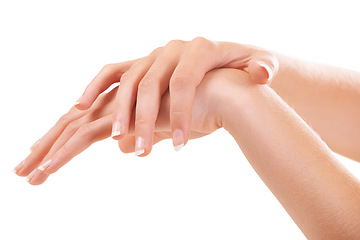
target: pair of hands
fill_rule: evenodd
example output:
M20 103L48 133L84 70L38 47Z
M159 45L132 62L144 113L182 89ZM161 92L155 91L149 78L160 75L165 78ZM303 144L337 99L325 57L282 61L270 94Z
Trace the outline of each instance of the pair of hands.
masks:
M234 74L234 70L212 70L218 68L234 68L246 71L250 77L244 75L243 80L259 83L268 83L278 70L278 63L274 54L256 48L228 42L213 42L203 38L197 38L189 42L181 41L171 41L164 47L156 49L148 56L137 60L115 64L106 65L88 86L82 96L71 110L60 119L53 128L33 146L31 154L14 169L19 176L28 176L28 181L35 185L43 183L49 175L55 172L74 157L95 142L111 136L118 140L120 149L124 152L134 152L139 156L145 156L150 153L153 144L167 138L172 138L176 151L183 147L189 138L198 138L214 131L222 126L221 110L226 90L232 84L237 84L241 83L238 75ZM109 93L101 94L114 83L120 81L120 85Z

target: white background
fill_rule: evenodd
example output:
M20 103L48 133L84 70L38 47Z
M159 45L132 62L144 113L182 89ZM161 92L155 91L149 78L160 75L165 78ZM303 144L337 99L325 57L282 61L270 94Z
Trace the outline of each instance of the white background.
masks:
M105 64L133 59L144 56L173 39L190 40L195 37L202 36L210 39L252 44L298 58L354 69L360 69L359 53L360 47L358 1L256 1L252 0L242 1L90 1L0 1L0 13L1 145L0 158L0 239L242 239L305 239L301 232L253 170L233 140L223 129L205 138L192 141L178 153L173 152L171 141L166 141L155 146L150 156L140 159L131 154L125 155L118 150L116 142L110 139L96 144L74 159L40 186L31 186L25 180L12 173L12 169L27 156L29 147L49 129L63 113L67 111L78 98L87 84ZM360 164L338 157L360 179Z

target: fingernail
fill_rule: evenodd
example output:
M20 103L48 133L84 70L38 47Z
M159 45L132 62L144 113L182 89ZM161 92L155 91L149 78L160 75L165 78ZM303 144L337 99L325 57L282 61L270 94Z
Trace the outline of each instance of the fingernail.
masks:
M30 151L31 151L40 143L40 139L38 140L30 147Z
M121 133L121 123L119 121L115 121L117 122L114 122L112 128L112 132L111 137L119 136Z
M181 145L174 146L174 150L176 151L180 151L184 146L184 144L179 144Z
M76 106L80 104L81 98L81 97L75 102L74 106Z
M17 174L18 172L19 171L20 171L23 166L25 162L25 160L24 160L18 164L14 169L13 172Z
M26 181L29 182L30 182L32 178L33 178L36 173L36 170L34 170L27 176Z
M52 161L51 159L47 161L43 164L38 167L38 170L43 171L48 168Z
M174 150L177 151L181 150L184 146L184 136L183 132L179 129L175 129L177 130L174 130L173 135L173 142Z
M269 77L268 76L268 80L271 80L273 78L274 74L273 70L272 69L269 65L262 61L259 61L258 63L261 67L265 68L268 73Z
M135 149L135 155L138 156L144 153L145 152L144 145L144 139L142 137L138 137L136 138Z

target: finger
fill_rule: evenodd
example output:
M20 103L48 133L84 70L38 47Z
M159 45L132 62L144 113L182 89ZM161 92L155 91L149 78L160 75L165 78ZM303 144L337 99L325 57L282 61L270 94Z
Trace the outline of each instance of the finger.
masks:
M255 54L250 61L248 67L248 71L251 79L256 83L261 84L265 84L270 83L277 73L279 68L279 64L277 58L274 54L267 52L260 51Z
M63 132L61 134L57 139L46 156L44 157L39 165L41 166L47 163L56 152L75 134L82 125L86 124L89 120L88 121L89 116L85 115L83 117L73 121L67 125ZM47 176L50 175L43 172L41 167L40 167L36 169L35 169L28 175L27 180L29 183L33 185L37 185L43 183L47 178Z
M32 185L38 185L46 181L49 176L49 175L44 173L41 171L37 169L35 169L29 174L26 180Z
M61 134L56 140L55 142L48 153L42 160L39 166L41 166L52 158L56 152L68 142L71 137L75 135L78 130L84 125L88 124L91 120L88 115L83 116L83 117L73 121L67 125L67 126Z
M93 103L100 94L107 89L114 83L120 81L121 75L129 69L137 60L133 60L131 61L123 62L121 63L109 64L103 67L101 71L100 71L86 88L83 94L75 104L76 107L81 110L88 109Z
M26 176L36 168L48 153L55 142L70 122L82 117L86 114L86 111L80 111L74 108L72 108L69 112L62 116L52 128L42 137L40 142L34 146L33 145L32 151L27 158L18 165L15 169L16 174L20 176Z
M125 137L121 139L118 141L118 145L120 149L123 153L133 153L135 150L135 136L125 136Z
M54 173L76 156L86 149L94 143L104 139L110 137L111 133L111 125L112 115L107 116L81 126L77 132L53 155L51 159L50 159L38 168L46 174L50 174Z
M135 136L127 136L122 139L118 141L118 145L120 149L123 153L131 153L135 152ZM155 132L154 134L153 143L154 145L159 142L165 139L169 139L171 136L170 132Z
M219 46L221 46L221 60L216 67L224 67L240 69L245 71L249 73L252 80L256 83L264 84L270 82L275 76L278 71L279 65L276 55L270 52L254 46L240 44L228 42L219 42Z
M41 139L37 140L30 148L30 151L34 151L32 150L40 143Z
M128 131L131 116L136 100L138 88L139 83L151 66L155 60L156 54L159 49L157 49L148 56L137 61L127 72L122 75L121 80L120 86L119 86L114 105L113 117L112 132L112 136L114 139L118 139L122 136L126 135Z
M180 150L186 143L189 137L192 109L196 88L204 77L205 73L212 69L215 65L217 60L215 56L212 56L215 52L212 45L200 48L199 43L195 42L187 52L183 56L175 70L170 80L170 84L169 88L170 94L170 121L172 134L173 144L176 151Z
M179 60L179 51L182 45L182 42L172 42L172 44L168 45L160 55L156 59L154 63L139 84L136 106L135 133L136 139L136 147L135 152L137 156L146 156L151 152L155 127L155 123L157 119L159 111L161 99L166 90L168 89L169 81Z

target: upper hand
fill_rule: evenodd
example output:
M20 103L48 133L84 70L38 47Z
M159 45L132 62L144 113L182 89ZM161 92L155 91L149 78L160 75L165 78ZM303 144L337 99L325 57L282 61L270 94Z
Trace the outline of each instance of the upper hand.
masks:
M135 134L137 141L137 155L145 156L150 152L153 144L153 134L162 96L169 88L170 94L170 117L171 133L174 147L178 148L186 144L189 136L192 109L196 89L207 72L213 69L226 67L240 69L249 73L251 79L257 83L266 83L275 75L278 69L278 63L275 55L267 51L257 48L230 42L216 42L201 38L196 38L191 41L182 41L178 40L170 41L166 46L155 49L150 55L137 60L114 64L106 65L88 86L76 105L77 109L88 109L99 94L115 82L121 81L113 108L112 129L112 135L116 140L123 137L129 132L130 120L132 110L136 105Z

